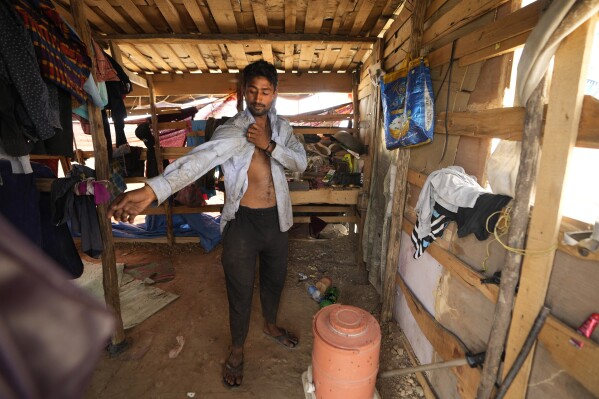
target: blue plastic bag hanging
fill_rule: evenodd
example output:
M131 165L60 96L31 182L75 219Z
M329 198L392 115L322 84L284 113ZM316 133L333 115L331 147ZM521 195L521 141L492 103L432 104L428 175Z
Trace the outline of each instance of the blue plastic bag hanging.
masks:
M433 138L434 124L434 108L432 92L432 86L428 61L422 57L409 63L409 68L405 67L383 77L383 83L381 89L384 115L385 137L386 146L388 150L404 147L413 147L431 142Z

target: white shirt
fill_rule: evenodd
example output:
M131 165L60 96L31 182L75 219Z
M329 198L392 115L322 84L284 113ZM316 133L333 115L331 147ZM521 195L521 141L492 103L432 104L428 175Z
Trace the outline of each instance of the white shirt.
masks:
M426 237L431 231L431 217L435 203L438 203L446 209L452 212L457 212L460 207L467 208L473 208L479 196L483 193L490 192L480 186L475 177L466 174L463 168L459 166L451 166L432 172L428 177L421 190L417 204L415 209L418 215L419 225L417 231L418 237Z
M147 183L155 192L159 205L171 195L199 178L217 165L221 165L224 170L225 178L226 199L221 218L221 233L228 221L234 219L241 200L247 190L248 184L247 171L251 162L255 147L246 137L248 127L255 122L254 115L247 109L227 121L216 129L211 140L195 148L186 155L168 165L163 174L148 180ZM288 121L277 116L273 105L268 115L271 127L272 139L277 143L271 155L271 170L279 216L280 228L282 232L289 230L293 223L292 208L288 185L284 170L286 168L294 172L303 172L307 165L306 153L302 143L296 138Z

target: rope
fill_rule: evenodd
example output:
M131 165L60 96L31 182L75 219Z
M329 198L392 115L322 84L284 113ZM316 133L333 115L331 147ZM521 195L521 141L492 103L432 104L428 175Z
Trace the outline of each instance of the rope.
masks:
M482 270L486 272L487 270L487 265L486 263L490 256L490 245L496 241L506 250L523 256L541 256L555 251L558 247L557 242L548 248L539 250L534 250L511 247L501 240L501 237L507 234L511 221L511 207L508 207L503 210L492 213L486 220L486 231L493 234L494 238L487 243L486 250L486 255L482 263ZM500 215L493 231L490 230L489 225L490 220L496 213Z

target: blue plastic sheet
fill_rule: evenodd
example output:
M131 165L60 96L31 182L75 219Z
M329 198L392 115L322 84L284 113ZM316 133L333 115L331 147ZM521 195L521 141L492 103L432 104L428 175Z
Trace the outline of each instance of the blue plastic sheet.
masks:
M173 215L173 232L176 237L182 237L199 236L202 248L208 252L215 248L221 241L220 226L220 216L214 217L200 213L195 214ZM121 222L112 224L113 236L121 238L153 238L166 236L166 215L147 215L145 223L137 224L130 224Z

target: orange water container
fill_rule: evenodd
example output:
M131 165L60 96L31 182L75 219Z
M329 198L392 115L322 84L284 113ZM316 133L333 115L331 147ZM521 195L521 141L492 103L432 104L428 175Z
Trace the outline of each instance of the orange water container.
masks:
M353 306L334 304L321 309L314 317L313 326L314 344L312 358L312 370L316 399L371 399L374 395L376 378L378 371L381 336L379 324L371 314L359 308Z

